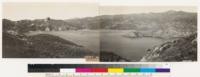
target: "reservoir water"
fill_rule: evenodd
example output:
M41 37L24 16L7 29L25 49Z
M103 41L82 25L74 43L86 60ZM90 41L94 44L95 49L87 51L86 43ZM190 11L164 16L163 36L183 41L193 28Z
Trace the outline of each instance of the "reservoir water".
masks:
M27 35L45 34L49 34L61 37L62 38L73 42L79 45L81 45L95 52L103 51L107 51L112 52L124 58L128 59L132 61L139 61L147 52L145 51L149 48L151 48L157 45L159 45L163 43L163 39L150 37L133 38L129 38L122 36L129 32L131 31L129 30L79 30L75 31L58 31L40 32L32 32Z
M119 55L124 58L128 59L132 61L139 61L147 52L145 51L149 48L151 48L157 45L161 45L159 44L163 43L163 40L159 38L148 37L134 38L129 38L122 36L128 33L129 32L131 31L127 30L103 30L104 31L101 31L100 39L101 37L100 46L100 47L102 51L107 51L112 52L118 55Z

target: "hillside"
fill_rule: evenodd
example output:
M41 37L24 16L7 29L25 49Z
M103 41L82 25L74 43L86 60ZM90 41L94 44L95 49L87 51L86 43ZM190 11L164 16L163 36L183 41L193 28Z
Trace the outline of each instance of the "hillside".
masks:
M26 36L22 36L18 35L14 36L16 35L13 35L3 32L3 41L2 39L3 44L2 47L3 45L2 50L3 48L2 52L2 56L5 58L8 57L6 58L13 57L26 57L31 56L29 57L34 56L36 55L30 55L35 52L30 51L32 50L27 46L29 46L27 42L24 40L27 40L22 38L27 38ZM29 50L30 54L26 53L27 50L28 52Z
M60 38L59 37L45 34L37 35L28 37L26 36L12 35L7 33L3 33L3 57L6 58L82 58L86 56L87 55L97 55L97 53L95 53L91 52L83 47L76 44L70 41L65 40Z
M148 54L147 54L140 60L146 62L146 61L149 62L162 62L169 61L173 62L182 61L197 61L197 34L192 34L192 35L185 37L177 39L172 41L168 41L168 42L161 44L163 45L155 46L154 48L147 50Z

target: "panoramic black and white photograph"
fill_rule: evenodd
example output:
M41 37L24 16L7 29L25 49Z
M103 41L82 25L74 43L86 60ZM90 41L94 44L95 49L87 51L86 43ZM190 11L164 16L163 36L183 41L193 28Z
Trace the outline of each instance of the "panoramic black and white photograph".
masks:
M3 58L84 58L94 60L98 60L102 62L189 62L197 61L197 8L194 6L104 6L97 3L3 3L3 20L2 18L3 26L3 37L3 49L2 54Z
M101 6L100 9L100 23L101 27L100 40L100 61L107 62L170 62L193 61L197 61L197 8L190 6Z

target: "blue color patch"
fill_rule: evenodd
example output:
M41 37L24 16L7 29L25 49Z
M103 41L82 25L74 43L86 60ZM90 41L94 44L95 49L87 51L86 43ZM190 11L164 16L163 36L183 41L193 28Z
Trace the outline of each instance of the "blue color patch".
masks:
M156 71L156 69L154 68L140 68L140 72L149 73L157 72Z

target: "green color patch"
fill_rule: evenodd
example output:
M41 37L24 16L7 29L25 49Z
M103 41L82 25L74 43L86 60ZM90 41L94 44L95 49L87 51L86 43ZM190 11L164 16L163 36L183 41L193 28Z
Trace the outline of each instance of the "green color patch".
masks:
M140 69L138 68L124 68L124 72L140 72Z

